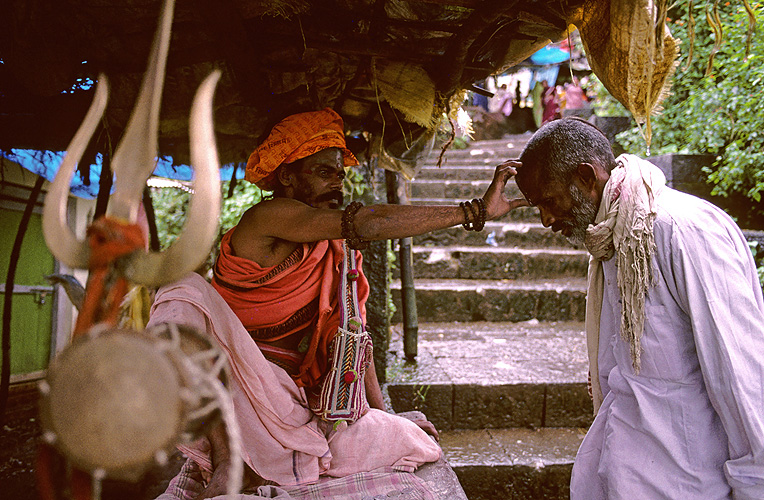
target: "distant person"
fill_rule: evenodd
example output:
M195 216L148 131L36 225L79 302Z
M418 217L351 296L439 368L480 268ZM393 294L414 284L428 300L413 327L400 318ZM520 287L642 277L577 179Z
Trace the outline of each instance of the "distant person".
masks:
M576 116L587 117L591 115L591 107L588 98L577 77L573 77L573 81L565 83L563 87L562 116Z
M510 93L506 84L502 84L497 90L492 98L488 101L488 111L492 113L500 113L507 117L511 114L513 107L512 96Z
M523 104L523 98L521 88L521 84L518 80L515 89L515 104L519 107L524 107Z
M484 109L482 110L488 112L488 106L489 100L487 96L481 93L476 92L472 92L472 105ZM476 85L479 86L483 85L483 82L477 82Z
M544 111L543 98L544 93L548 85L545 80L535 82L531 92L533 111L533 116L536 129L542 125L543 111Z
M677 500L764 499L764 305L757 270L744 235L729 216L711 203L667 187L663 173L656 166L631 154L614 158L609 141L596 127L578 118L565 118L543 125L529 141L518 162L507 162L518 169L516 181L528 201L539 209L543 225L586 247L590 254L586 317L586 330L595 418L578 451L571 478L571 500Z
M560 118L560 100L557 86L551 86L544 82L544 90L542 94L542 106L543 110L542 115L542 125L556 119Z

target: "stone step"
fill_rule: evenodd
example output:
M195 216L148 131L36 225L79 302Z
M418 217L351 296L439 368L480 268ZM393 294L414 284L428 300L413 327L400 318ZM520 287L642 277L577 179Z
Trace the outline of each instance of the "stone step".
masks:
M430 198L451 199L459 201L482 197L490 184L490 177L483 180L440 180L420 179L412 181L410 186L411 198Z
M447 204L453 204L454 201L470 200L484 195L491 182L492 175L481 180L449 180L427 179L418 179L410 182L410 199L431 199L454 200ZM510 181L505 188L505 194L509 199L518 198L525 198L514 181Z
M481 148L495 148L510 144L515 145L512 147L524 147L533 135L533 132L526 132L521 134L508 134L499 139L491 139L473 142L470 145L470 149Z
M514 151L495 153L481 152L479 154L473 155L464 155L456 157L445 157L439 167L437 163L437 157L429 157L420 163L416 177L419 177L419 172L427 170L433 170L437 171L463 167L474 168L482 170L488 170L492 176L495 167L506 160L513 159L517 156Z
M496 165L492 162L485 162L485 164L466 164L460 162L457 166L456 162L452 165L439 167L432 165L425 165L420 167L415 178L412 182L419 182L423 180L436 180L440 181L449 180L475 181L486 180L490 181L493 177Z
M535 319L542 321L552 321L583 320L585 313L586 278L569 277L539 280L415 279L417 313L421 321L524 321ZM392 280L391 291L397 310L393 317L393 321L400 321L401 315L400 280Z
M449 149L443 154L444 159L451 161L458 159L482 157L501 157L504 159L517 158L525 147L532 134L514 135L503 139L481 141L470 144L469 148L461 149ZM437 146L428 157L426 162L436 164L442 150Z
M583 322L550 322L528 321L519 323L501 322L474 322L420 323L418 330L418 353L412 362L403 355L402 325L394 324L387 358L386 387L392 409L397 412L421 410L439 430L500 428L585 427L591 423L592 407L586 384L588 368Z
M481 232L467 231L460 225L413 237L413 244L417 246L438 246L442 247L453 246L486 246L492 242L499 246L508 246L526 248L548 248L553 247L574 248L561 233L555 233L541 225L537 217L533 223L524 220L500 221L490 221L486 223L484 228ZM530 213L526 210L537 210L533 208L521 208L511 212L504 219L514 216L519 217L529 217Z
M568 500L570 476L575 455L585 433L582 428L542 428L533 430L527 429L494 429L449 431L440 434L440 442L446 459L456 473L467 497L471 500Z
M434 279L537 279L567 277L586 277L588 264L588 252L581 250L562 248L546 248L534 249L497 246L478 246L422 247L414 246L412 252L415 279L429 278ZM399 278L399 267L395 267L393 278Z

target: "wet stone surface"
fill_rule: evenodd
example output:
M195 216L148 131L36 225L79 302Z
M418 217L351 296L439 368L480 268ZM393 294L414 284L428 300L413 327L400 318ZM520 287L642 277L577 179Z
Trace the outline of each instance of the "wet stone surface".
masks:
M550 323L531 321L523 323L426 323L419 326L419 353L414 363L403 359L400 324L395 326L388 359L388 392L395 410L421 409L441 429L471 429L513 427L588 426L591 420L591 405L586 388L587 359L582 324L577 322Z
M522 499L553 499L568 498L571 466L577 449L584 435L584 429L567 429L545 428L536 430L516 429L493 429L452 431L442 434L441 441L447 459L455 471L471 500Z
M482 321L505 322L520 322L534 319L550 321L583 321L585 314L585 278L560 278L541 281L509 280L432 280L422 279L416 281L416 291L417 311L420 322L469 322ZM395 281L391 287L394 302L398 309L393 317L393 323L402 321L400 310L401 298L400 283Z

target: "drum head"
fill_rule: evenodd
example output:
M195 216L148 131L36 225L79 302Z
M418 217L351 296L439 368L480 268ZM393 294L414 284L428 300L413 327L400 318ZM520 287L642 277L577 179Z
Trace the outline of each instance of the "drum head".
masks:
M172 449L183 424L183 403L180 396L181 383L177 371L170 360L147 339L135 333L116 330L93 337L88 335L72 344L55 359L48 371L47 383L50 389L43 392L41 400L41 423L48 437L55 437L54 446L79 467L87 471L102 469L110 477L134 482L152 464L158 451Z

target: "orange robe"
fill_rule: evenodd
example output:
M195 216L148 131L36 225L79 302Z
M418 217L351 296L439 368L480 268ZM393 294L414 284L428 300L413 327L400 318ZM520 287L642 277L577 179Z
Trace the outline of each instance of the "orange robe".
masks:
M340 273L343 257L342 241L338 240L326 240L299 246L289 257L276 266L264 268L252 261L233 254L231 243L232 228L222 239L220 255L215 265L212 284L240 320L254 341L263 346L264 354L268 355L267 342L280 339L313 325L307 348L296 374L291 373L299 387L315 387L327 369L328 347L339 327L338 289L340 285ZM365 303L369 293L369 284L361 272L357 283L358 297L362 318L365 322ZM357 268L361 271L361 255L357 252Z

